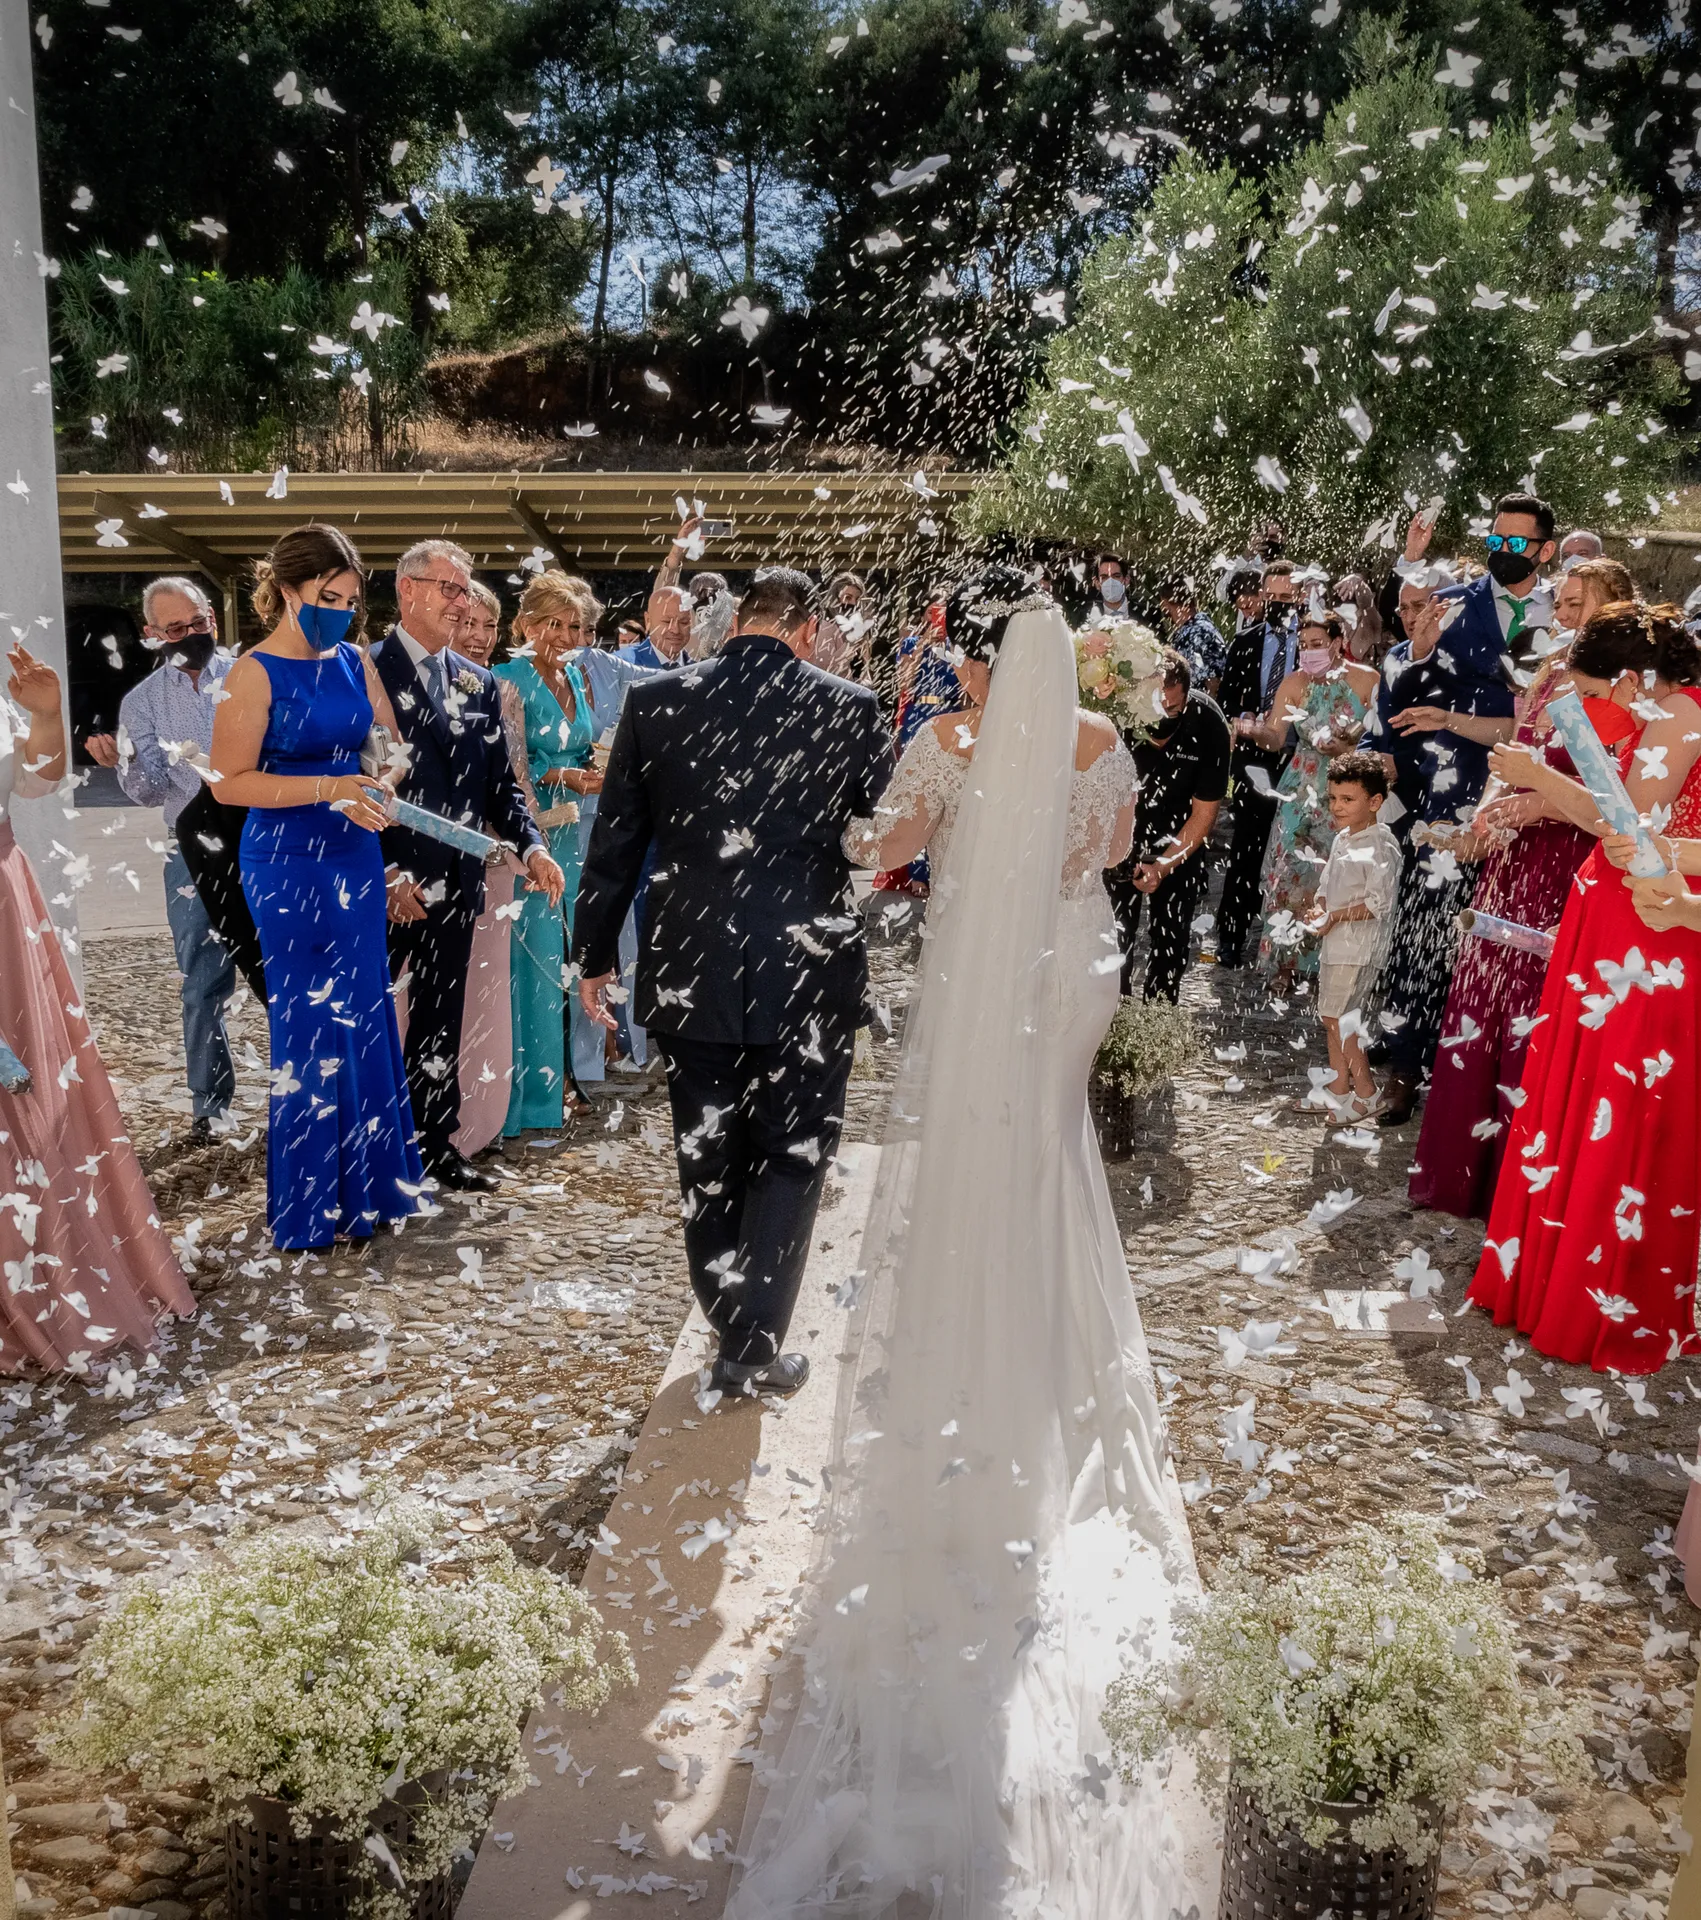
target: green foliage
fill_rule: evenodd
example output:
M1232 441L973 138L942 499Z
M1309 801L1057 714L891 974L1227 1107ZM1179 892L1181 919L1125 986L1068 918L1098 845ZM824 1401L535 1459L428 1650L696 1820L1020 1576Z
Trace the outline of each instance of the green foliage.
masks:
M189 239L190 223L210 217L227 231L192 243L230 272L278 277L292 264L319 273L332 263L363 265L363 239L376 208L432 177L445 144L455 138L456 112L496 82L481 55L502 0L177 0L143 9L139 39L112 38L110 14L72 0L44 0L47 44L34 46L41 128L44 222L50 252L78 252L94 234L115 251L129 252L154 233L175 247ZM295 74L300 103L291 105L275 91L287 74ZM86 213L71 207L80 187L94 195Z
M134 29L77 0L41 0L34 42L47 251L73 261L99 245L126 259L151 240L176 259L278 288L293 269L329 285L362 270L403 276L387 301L424 353L439 345L492 348L561 328L588 286L593 340L634 303L624 250L647 279L646 312L708 344L737 293L772 309L772 325L740 351L737 376L852 438L985 456L1035 381L1058 313L1088 282L1099 302L1131 301L1128 234L1146 229L1165 252L1223 200L1218 244L1242 254L1186 253L1168 324L1104 320L1109 345L1185 335L1188 313L1215 329L1159 387L1290 370L1296 345L1323 356L1309 399L1344 405L1342 333L1364 350L1362 302L1327 285L1337 271L1399 276L1447 251L1449 298L1478 267L1488 286L1572 298L1602 260L1611 281L1579 326L1649 288L1672 320L1694 152L1683 144L1694 33L1656 0L1585 0L1556 14L1525 0L1482 0L1463 21L1453 0L1410 0L1394 23L1358 0L1164 0L479 0L169 0ZM1408 379L1355 473L1323 460L1340 522L1387 493L1386 455L1405 412L1502 373L1496 353L1472 347L1456 378ZM1367 138L1339 132L1347 94L1364 85L1392 90L1364 115L1398 145L1406 112L1447 131L1423 152L1368 154L1384 175L1344 208ZM1216 416L1187 405L1161 458L1184 491L1218 501ZM1548 159L1558 173L1596 171L1591 223L1546 186L1496 207L1491 181ZM1308 176L1337 190L1312 251L1282 231ZM1613 194L1646 199L1647 236L1606 259ZM1534 321L1499 316L1502 340L1550 351L1558 307ZM1660 464L1642 450L1613 482L1628 511ZM1238 461L1264 414L1245 401L1222 415ZM1338 431L1270 419L1274 456ZM1325 330L1304 304L1315 293L1356 312ZM1529 113L1550 115L1550 155L1527 153ZM397 441L381 394L370 441L388 457ZM1564 261L1547 257L1569 214L1584 240ZM1245 332L1245 360L1208 367L1221 340ZM1217 320L1201 311L1213 278L1231 293ZM1609 368L1565 363L1568 391ZM1494 172L1454 177L1460 157L1487 157ZM1633 387L1636 406L1670 386L1652 374ZM1448 211L1455 186L1469 204L1468 236ZM1576 465L1576 446L1547 455L1552 474ZM1357 392L1374 422L1386 394ZM540 176L554 211L532 214ZM1083 505L1047 499L1045 520Z
M596 237L587 219L573 219L554 209L540 216L528 198L517 195L467 193L442 200L422 224L407 262L417 282L443 291L451 298L448 311L431 319L433 345L488 349L521 339L562 330L574 321L574 303L585 286L596 251Z
M1435 494L1446 501L1441 537L1452 540L1506 487L1533 481L1567 519L1612 526L1655 515L1671 452L1659 413L1680 397L1676 369L1651 349L1657 296L1654 249L1609 154L1565 113L1499 122L1476 140L1458 135L1427 65L1366 32L1368 77L1328 116L1320 139L1273 172L1262 194L1233 170L1180 159L1164 179L1136 236L1107 242L1087 265L1075 319L1049 344L1043 381L1021 416L1004 486L982 506L987 524L1203 557L1238 544L1253 521L1275 511L1295 551L1339 564L1392 539L1388 517Z
M53 288L51 310L56 396L61 428L78 464L98 470L148 471L160 466L240 469L384 459L420 406L423 353L419 335L402 324L381 327L376 342L351 331L350 320L363 303L381 313L407 291L397 268L382 269L363 281L336 286L291 267L278 278L235 279L175 262L145 248L126 258L90 256L64 263ZM331 356L312 352L315 341L352 339L357 348ZM370 376L363 394L355 376Z

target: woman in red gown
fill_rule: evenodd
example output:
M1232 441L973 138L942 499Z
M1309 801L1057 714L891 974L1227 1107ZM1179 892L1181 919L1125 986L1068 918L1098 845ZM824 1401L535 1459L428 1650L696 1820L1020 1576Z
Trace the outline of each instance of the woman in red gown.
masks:
M1698 1350L1694 1314L1701 1193L1701 966L1687 932L1653 930L1638 917L1629 889L1597 848L1580 869L1557 934L1471 1298L1550 1357L1631 1374L1649 1374L1681 1352ZM1568 667L1578 694L1613 700L1644 724L1623 749L1620 766L1637 810L1673 838L1701 836L1701 649L1685 629L1679 608L1618 603L1593 615L1571 648ZM1494 771L1510 784L1533 791L1599 833L1594 805L1580 785L1552 770L1534 748L1502 747L1493 756Z
M1432 1078L1407 1190L1414 1205L1486 1219L1495 1193L1510 1119L1522 1074L1531 1018L1537 1013L1548 962L1540 956L1474 939L1462 940L1441 1030L1445 1039ZM1468 830L1453 847L1461 859L1482 859L1472 905L1475 910L1543 930L1557 927L1578 869L1597 844L1591 832L1532 792L1510 793L1493 781ZM1603 605L1635 598L1632 578L1618 561L1587 560L1564 578L1555 597L1555 624L1579 632ZM1556 658L1538 675L1520 702L1516 743L1543 747L1547 764L1565 775L1575 772L1563 746L1553 735L1547 703L1571 686L1563 658ZM1585 708L1604 744L1616 748L1641 725L1620 706L1590 698Z

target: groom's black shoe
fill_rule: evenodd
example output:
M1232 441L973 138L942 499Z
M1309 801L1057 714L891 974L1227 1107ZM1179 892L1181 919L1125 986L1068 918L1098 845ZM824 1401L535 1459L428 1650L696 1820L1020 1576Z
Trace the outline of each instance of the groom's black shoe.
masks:
M733 1363L717 1358L711 1370L710 1386L729 1396L744 1395L789 1397L801 1389L809 1377L810 1367L808 1359L802 1353L781 1354L772 1362L760 1367Z

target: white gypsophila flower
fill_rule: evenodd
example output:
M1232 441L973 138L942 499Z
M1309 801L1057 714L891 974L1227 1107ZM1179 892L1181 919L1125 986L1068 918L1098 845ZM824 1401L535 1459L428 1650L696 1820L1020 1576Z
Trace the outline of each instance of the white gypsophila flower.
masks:
M422 1503L397 1502L361 1535L331 1543L264 1540L236 1549L225 1564L188 1574L163 1590L137 1590L90 1640L79 1677L76 1703L48 1730L48 1743L66 1758L93 1768L136 1770L150 1786L192 1778L206 1782L216 1824L241 1813L250 1794L288 1801L298 1832L326 1815L340 1836L359 1841L398 1773L425 1789L409 1845L395 1852L408 1888L430 1880L477 1836L497 1801L527 1784L519 1731L548 1679L567 1712L591 1712L634 1675L626 1643L565 1580L519 1563L503 1543L463 1543ZM409 1898L363 1849L360 1912L368 1920L405 1920Z
M1438 1528L1426 1517L1400 1514L1380 1529L1360 1525L1313 1569L1273 1581L1244 1564L1179 1622L1179 1653L1160 1669L1130 1670L1114 1685L1102 1722L1127 1776L1178 1742L1199 1753L1202 1778L1221 1784L1223 1747L1267 1819L1292 1825L1314 1846L1327 1842L1336 1822L1318 1803L1362 1805L1350 1823L1353 1840L1366 1849L1396 1848L1421 1861L1438 1845L1434 1815L1454 1809L1475 1783L1480 1768L1501 1752L1537 1750L1557 1778L1581 1773L1581 1749L1563 1709L1545 1724L1520 1683L1511 1626L1497 1588L1480 1578L1448 1579Z
M1094 1074L1128 1096L1148 1093L1200 1061L1204 1051L1192 1014L1166 1000L1123 999L1102 1041L1095 1060Z

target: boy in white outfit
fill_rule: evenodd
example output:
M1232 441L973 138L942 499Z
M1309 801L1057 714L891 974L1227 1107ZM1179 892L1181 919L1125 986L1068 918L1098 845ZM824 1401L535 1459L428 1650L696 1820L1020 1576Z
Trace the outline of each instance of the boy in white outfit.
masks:
M1337 832L1316 893L1316 914L1306 927L1321 940L1317 1010L1327 1035L1332 1082L1317 1089L1307 1103L1355 1122L1371 1114L1376 1090L1361 1041L1362 1023L1355 1020L1343 1036L1343 1020L1366 1004L1385 956L1402 865L1400 842L1377 819L1387 795L1387 774L1379 755L1354 751L1334 760L1327 775L1327 802Z

